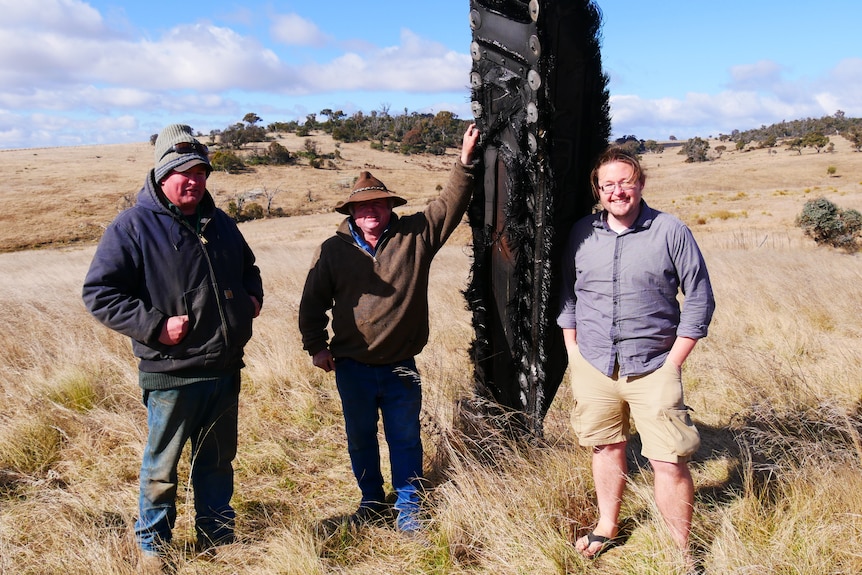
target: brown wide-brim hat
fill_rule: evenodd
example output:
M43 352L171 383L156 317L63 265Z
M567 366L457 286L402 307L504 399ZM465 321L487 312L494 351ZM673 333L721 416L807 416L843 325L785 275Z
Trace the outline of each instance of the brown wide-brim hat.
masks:
M390 199L393 207L401 206L407 203L405 199L396 195L389 191L383 183L374 177L367 171L362 171L359 177L347 199L336 206L335 211L346 215L350 215L350 208L351 204L378 199Z

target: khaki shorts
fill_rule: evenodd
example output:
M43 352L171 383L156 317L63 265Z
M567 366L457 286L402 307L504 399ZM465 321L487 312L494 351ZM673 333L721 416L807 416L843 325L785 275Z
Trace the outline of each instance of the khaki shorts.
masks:
M573 391L575 402L571 418L572 425L581 446L599 446L627 441L631 435L630 418L634 420L635 427L642 440L642 456L654 460L675 463L687 461L700 445L700 436L690 417L689 408L684 404L680 369L669 362L649 374L629 377L607 377L586 361L579 352L569 356Z

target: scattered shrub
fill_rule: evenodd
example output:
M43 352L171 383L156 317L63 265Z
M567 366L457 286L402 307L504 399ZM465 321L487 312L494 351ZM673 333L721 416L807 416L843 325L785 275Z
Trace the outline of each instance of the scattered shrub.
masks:
M251 202L247 203L241 199L238 201L233 199L228 203L227 210L228 215L236 221L239 222L265 218L266 213L263 207L259 204L255 202Z
M806 202L801 213L797 218L797 223L809 237L819 244L824 244L851 252L858 251L858 242L862 225L862 214L854 209L843 210L824 197Z
M259 203L251 202L245 206L242 212L243 219L246 220L260 219L264 217L264 211L263 207Z
M218 150L214 153L210 161L213 169L223 171L229 174L240 171L246 167L243 162L237 154L231 151Z
M260 154L255 154L247 158L248 163L254 165L286 165L294 163L295 159L285 147L277 142L271 142L264 153Z

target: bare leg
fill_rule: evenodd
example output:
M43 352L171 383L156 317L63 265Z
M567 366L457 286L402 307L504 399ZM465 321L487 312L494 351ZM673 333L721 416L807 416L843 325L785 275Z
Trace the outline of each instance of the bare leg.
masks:
M623 493L626 481L627 467L625 455L626 443L622 442L593 448L592 463L592 470L596 492L599 515L598 524L592 533L610 538L616 537L618 530L618 521ZM590 543L585 535L576 542L575 547L584 557L591 557L601 550L602 544L598 542Z
M677 547L687 555L689 538L692 520L694 487L692 477L687 463L673 463L650 460L655 476L655 482L654 486L656 503L659 510L670 531L672 537Z

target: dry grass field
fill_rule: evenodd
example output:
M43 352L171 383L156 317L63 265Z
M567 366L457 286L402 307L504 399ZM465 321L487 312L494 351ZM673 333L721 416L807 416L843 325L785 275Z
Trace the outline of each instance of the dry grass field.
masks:
M448 243L432 267L432 337L418 361L424 380L423 428L429 479L427 537L408 540L383 527L318 539L314 525L325 517L352 511L358 498L348 461L337 394L332 376L315 369L301 348L295 317L302 284L314 248L333 231L341 217L330 211L361 170L369 170L411 202L399 211L418 209L444 181L455 155L409 157L373 151L362 143L340 145L337 169L317 170L304 166L262 168L240 175L213 174L208 185L222 207L238 194L256 190L278 191L273 202L296 216L243 223L240 227L258 256L267 294L244 371L236 481L239 541L206 558L194 555L191 494L183 482L172 563L181 574L560 574L589 573L666 575L682 572L662 522L656 518L648 468L633 471L623 507L625 543L592 563L579 558L570 541L596 518L588 453L578 447L567 422L572 397L564 385L547 415L545 440L531 444L512 443L483 421L473 421L481 432L464 433L461 401L471 396L470 318L462 298L470 264L467 226ZM705 254L715 286L717 309L709 337L701 342L685 366L686 395L705 440L692 465L696 490L694 540L704 570L711 574L849 574L862 572L862 417L860 411L862 360L862 263L859 256L815 246L793 223L806 201L823 195L841 207L862 210L862 155L837 136L834 153L728 152L710 163L686 164L674 148L643 158L649 174L644 196L652 206L676 214L691 226ZM136 514L137 476L146 423L129 342L93 321L81 304L80 287L97 239L127 197L138 190L152 162L152 146L139 145L0 151L3 207L0 226L0 384L4 408L0 414L0 574L134 574L137 555L130 527ZM313 136L324 154L337 148L326 136ZM280 140L292 152L302 149L302 140L291 136Z

